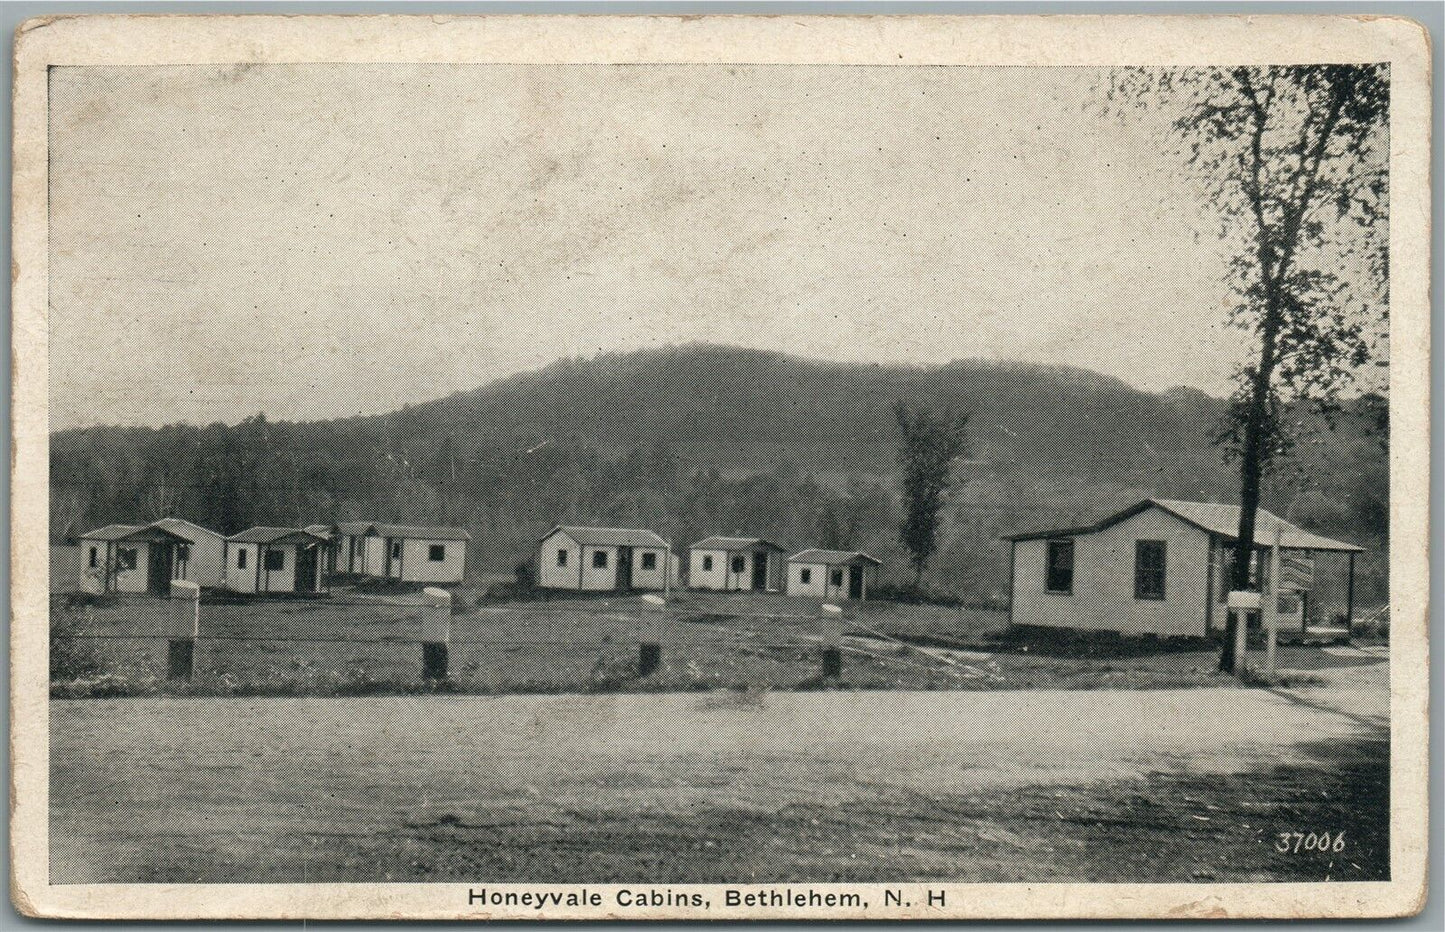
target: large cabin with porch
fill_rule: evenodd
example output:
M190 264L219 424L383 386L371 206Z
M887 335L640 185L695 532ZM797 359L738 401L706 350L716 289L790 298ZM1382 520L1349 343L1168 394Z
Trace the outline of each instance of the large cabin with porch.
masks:
M1224 630L1227 622L1231 559L1241 513L1236 505L1149 499L1085 525L1019 533L1005 537L1011 548L1011 622L1016 624L1169 636L1205 636ZM1352 618L1354 562L1362 547L1313 534L1260 509L1256 521L1251 588L1262 592L1268 585L1269 550L1278 538L1281 551L1279 630L1306 628L1315 553L1335 553L1348 555L1346 627Z
M92 593L129 593L168 596L172 579L183 579L191 545L189 539L157 525L134 525L112 524L80 535L80 590Z
M782 546L761 538L710 536L693 544L689 549L688 575L687 580L689 587L694 589L728 591L781 591L786 551Z

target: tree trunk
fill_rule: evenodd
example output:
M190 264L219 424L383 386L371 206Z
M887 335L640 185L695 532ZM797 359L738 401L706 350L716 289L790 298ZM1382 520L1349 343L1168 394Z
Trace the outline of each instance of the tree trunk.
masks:
M1254 550L1255 529L1260 496L1260 486L1268 445L1270 388L1276 361L1276 343L1280 323L1279 298L1275 289L1267 287L1260 360L1253 379L1245 418L1240 477L1240 516L1230 576L1231 590L1243 590L1249 587L1251 558ZM1236 612L1229 612L1219 665L1221 672L1234 673L1239 659L1235 655L1237 626L1241 621Z

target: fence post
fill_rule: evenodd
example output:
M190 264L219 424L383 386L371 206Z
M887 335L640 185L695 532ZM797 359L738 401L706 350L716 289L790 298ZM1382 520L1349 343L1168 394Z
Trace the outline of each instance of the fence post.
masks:
M825 602L821 607L820 617L823 621L823 632L825 644L821 657L821 678L826 679L840 679L842 674L842 655L841 648L844 612L841 606Z
M661 645L654 642L641 642L639 650L638 677L646 677L656 672L661 664Z
M167 679L190 681L194 674L195 645L199 635L200 588L197 584L182 580L171 581L167 608L172 636L168 641Z
M639 618L638 638L639 642L638 677L646 677L656 672L661 667L661 643L663 629L666 623L666 614L667 598L653 593L648 593L641 596L642 608Z
M424 606L422 623L423 655L423 678L428 681L438 682L447 680L449 675L449 645L451 630L451 617L452 595L445 590L428 586L422 593Z

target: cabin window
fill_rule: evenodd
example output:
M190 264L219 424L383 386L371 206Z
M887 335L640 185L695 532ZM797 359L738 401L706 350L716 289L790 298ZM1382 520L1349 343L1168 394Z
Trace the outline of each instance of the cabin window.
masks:
M285 550L267 550L265 554L265 569L268 571L280 571L285 569Z
M445 549L445 545L439 544L430 544L428 551L428 559L432 562L444 562L446 558Z
M602 550L594 551L592 564L594 568L606 568L608 565L608 560L607 551Z
M1074 542L1070 540L1053 540L1048 542L1047 559L1047 590L1054 593L1071 594L1074 570Z
M1136 599L1164 600L1166 596L1166 542L1160 541L1141 540L1136 542L1135 579L1135 595Z
M655 570L657 566L657 555L652 552L644 552L641 557L641 565L644 570Z
M243 549L238 549L237 554L237 567L244 570L247 566L247 550Z
M88 567L91 568L97 568L98 564L98 548L94 546L89 548Z
M834 569L831 573L831 581L833 586L842 586L844 577L843 570L839 569Z
M117 551L117 567L121 570L135 570L138 558L136 548L119 548Z
M704 556L702 564L703 571L708 572L712 571L714 563L714 558L711 556Z
M391 553L392 559L398 560L402 558L402 545L400 541L397 541L392 543Z
M559 567L566 567L568 564L568 551L565 549L558 549L556 553L556 565Z
M809 584L811 581L811 568L802 568L800 571L800 582L804 584Z
M189 544L178 544L176 552L177 559L180 561L187 561L189 558Z
M743 573L746 567L746 560L744 556L739 555L733 557L731 565L733 573Z

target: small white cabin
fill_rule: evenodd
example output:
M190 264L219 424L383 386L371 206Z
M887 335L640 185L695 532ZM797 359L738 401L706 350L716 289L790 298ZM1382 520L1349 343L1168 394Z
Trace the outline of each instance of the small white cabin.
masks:
M729 591L780 591L783 587L783 573L786 550L779 545L761 538L710 536L689 547L688 586L694 589Z
M329 542L300 528L255 527L226 539L225 554L225 587L233 591L247 593L319 593L329 590L325 556Z
M334 571L338 573L381 576L384 566L385 548L373 522L339 522L332 527L331 544L334 555Z
M174 578L195 583L203 587L218 587L223 583L225 536L217 532L179 518L169 517L154 522L151 526L158 527L185 538L190 543L177 549L177 566Z
M540 539L537 584L543 588L585 591L606 591L640 589L663 590L669 575L676 582L678 569L666 541L653 531L636 529L556 526Z
M383 541L383 556L380 575L385 578L406 582L445 584L462 582L465 572L467 543L470 539L469 533L459 528L386 524L374 524L373 531Z
M467 545L471 538L469 533L459 528L389 524L374 522L339 522L329 529L334 572L411 582L439 584L461 583L465 575Z
M1205 636L1226 626L1231 550L1237 534L1240 510L1234 505L1150 499L1086 525L1005 536L1011 545L1011 622L1017 624L1173 636ZM1255 554L1256 586L1267 576L1268 552L1279 528L1281 549L1288 557L1306 557L1315 551L1349 553L1352 594L1354 557L1363 548L1313 534L1260 509L1256 521ZM1280 629L1304 628L1309 584L1297 574L1281 580Z
M132 525L112 524L80 535L80 590L93 593L144 593L159 596L169 595L171 580L185 578L176 574L184 569L184 555L190 546L188 539L167 529L153 525Z
M787 591L789 595L830 599L864 600L875 583L877 570L883 564L877 559L863 552L810 549L794 555L788 559Z

